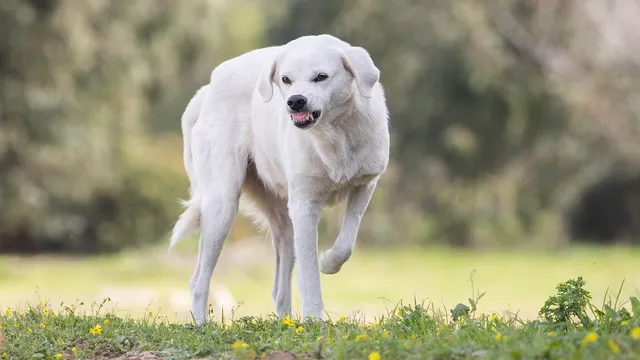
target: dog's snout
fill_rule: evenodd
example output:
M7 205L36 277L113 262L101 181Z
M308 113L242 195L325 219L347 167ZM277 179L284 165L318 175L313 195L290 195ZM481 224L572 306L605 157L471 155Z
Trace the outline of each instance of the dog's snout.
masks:
M291 110L298 111L302 109L307 103L307 98L302 95L293 95L287 100L287 104Z

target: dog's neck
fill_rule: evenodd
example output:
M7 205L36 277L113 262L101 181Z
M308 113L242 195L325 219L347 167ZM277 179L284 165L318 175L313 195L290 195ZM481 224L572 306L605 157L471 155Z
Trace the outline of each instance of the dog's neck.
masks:
M367 138L374 134L378 134L382 127L387 127L387 118L376 118L376 112L372 111L372 105L370 100L361 96L356 90L348 100L340 106L339 110L333 110L328 114L330 117L320 122L309 132L316 141L328 141L332 144L334 137L343 138L348 142L355 140L360 143L362 137Z
M369 148L379 148L381 139L387 139L386 135L381 137L382 132L388 131L386 115L383 119L375 116L376 112L371 109L372 104L369 99L361 97L359 93L355 93L345 104L341 112L332 114L336 117L319 123L308 132L318 155L327 168L336 170L341 169L354 171L359 168L354 166L354 162L360 162L364 158L368 158ZM358 173L335 174L342 181L347 181ZM360 164L363 168L368 168L369 164Z

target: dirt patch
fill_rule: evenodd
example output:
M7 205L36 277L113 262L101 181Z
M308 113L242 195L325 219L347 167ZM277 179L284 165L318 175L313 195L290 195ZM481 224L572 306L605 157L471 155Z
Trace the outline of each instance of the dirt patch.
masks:
M286 351L275 351L269 355L266 359L269 360L304 360L321 359L323 358L320 353L316 352L308 353L304 353L294 354L290 352Z
M66 360L75 359L76 355L73 353L72 348L67 348L63 353L63 359ZM83 350L87 348L88 347L88 343L86 340L81 342L77 343L72 347L76 349L77 350Z
M265 359L272 360L297 360L297 357L291 353L289 352L277 351L272 353Z
M99 352L95 352L90 355L88 359L97 360L157 360L162 360L162 358L158 356L153 352L145 351L138 354L130 354L114 355L107 352L103 353Z
M146 351L136 355L123 355L110 359L119 360L162 360L162 358L157 356L155 353Z

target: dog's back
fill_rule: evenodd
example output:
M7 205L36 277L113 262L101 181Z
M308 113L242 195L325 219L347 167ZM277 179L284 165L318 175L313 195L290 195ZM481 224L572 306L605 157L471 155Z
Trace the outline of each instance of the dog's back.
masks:
M192 131L197 124L205 103L212 104L223 104L227 106L236 104L235 109L225 109L236 115L228 120L231 121L235 119L249 122L250 112L249 107L256 83L264 62L271 62L280 47L268 47L248 52L220 63L212 72L209 83L198 89L188 104L181 118L181 124L183 136L183 155L185 170L191 183L190 190L191 200L183 202L187 209L180 217L174 227L170 243L172 247L190 233L198 230L200 213L199 208L195 199L194 188L198 186L194 166L194 156L191 145L192 141ZM243 126L243 124L236 124L236 126Z

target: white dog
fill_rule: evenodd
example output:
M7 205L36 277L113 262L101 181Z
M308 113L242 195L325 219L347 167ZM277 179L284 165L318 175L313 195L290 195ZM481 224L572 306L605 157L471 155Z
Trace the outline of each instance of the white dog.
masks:
M190 284L193 314L198 325L207 320L207 302L211 277L225 240L236 216L241 196L250 201L251 215L259 216L270 231L276 254L275 280L272 293L278 316L283 317L291 312L291 281L294 261L298 262L298 274L303 316L323 319L324 312L319 273L335 274L349 258L354 248L360 223L380 176L388 165L389 149L388 110L378 71L367 51L329 35L303 36L282 46L258 49L226 61L213 70L209 84L202 87L189 103L182 117L185 168L191 183L191 196L186 209L174 226L171 247L192 231L200 230L200 237L197 264ZM332 248L322 253L318 264L317 227L322 208L347 199L347 208L341 232Z

